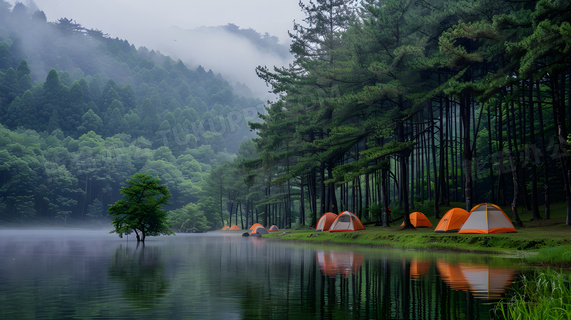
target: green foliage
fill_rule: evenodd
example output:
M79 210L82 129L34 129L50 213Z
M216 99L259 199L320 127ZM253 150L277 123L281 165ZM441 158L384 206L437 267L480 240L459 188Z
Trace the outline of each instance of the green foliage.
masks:
M172 197L167 187L159 184L159 179L153 178L151 175L135 173L132 178L127 180L128 186L120 189L123 198L108 208L109 216L113 217L113 225L115 229L110 233L117 233L121 236L135 232L138 241L145 241L146 236L157 236L163 234L174 234L168 227L167 212L162 209L163 206L168 204L168 200Z
M546 263L550 265L555 265L563 267L571 266L571 245L565 245L563 246L558 246L550 248L544 248L540 249L537 255L532 255L525 258L526 262L530 264L540 265Z
M4 161L0 165L0 218L5 221L25 223L36 219L65 223L89 219L104 220L99 207L118 200L118 195L113 191L123 186L126 178L137 172L150 173L160 178L175 198L167 209L175 210L191 202L198 205L204 195L203 184L211 167L229 158L227 151L236 152L241 139L252 136L246 120L256 120L260 100L238 95L222 77L202 68L190 69L181 62L145 48L136 48L124 40L110 38L101 31L87 29L69 18L48 23L41 11L31 19L24 19L29 12L23 4L18 4L18 13L7 10L0 20L0 155ZM219 211L203 212L209 219ZM21 46L22 42L29 43L30 47Z
M533 275L529 276L524 274L512 287L511 298L503 299L496 307L496 314L500 315L505 319L569 319L571 316L571 288L569 278L565 273L549 269L543 271L536 271Z
M185 206L179 209L175 210L169 212L169 219L171 227L180 232L191 233L204 232L211 229L212 226L202 211L201 212L200 206L194 203L190 203Z

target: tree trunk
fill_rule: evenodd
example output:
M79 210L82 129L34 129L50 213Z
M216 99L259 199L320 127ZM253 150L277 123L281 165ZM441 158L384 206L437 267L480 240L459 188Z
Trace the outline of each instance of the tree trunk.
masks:
M388 189L389 182L388 179L388 162L387 164L387 168L383 168L382 171L382 177L381 181L382 189L382 226L385 227L389 227L389 219L388 214L389 216Z
M465 202L466 210L469 211L472 209L472 165L473 157L471 148L470 137L470 98L468 94L462 92L460 99L460 115L462 123L463 135L463 162L464 180Z
M303 175L299 178L301 179L300 186L300 224L303 226L305 226L306 221L305 220L305 208L304 204L305 204L304 185L304 177Z
M335 190L335 183L330 183L327 185L328 197L328 207L327 211L330 211L334 213L339 213L338 207ZM327 165L327 169L328 177L332 178L333 176L333 168L334 164L331 162Z
M491 112L491 105L488 109L487 117L488 119L488 126L489 130L488 139L488 151L489 155L488 159L489 171L489 181L490 185L489 186L491 198L492 203L496 203L494 193L493 161L492 162L493 156L492 158L493 153L492 134Z
M534 146L536 145L535 137L534 118L533 88L533 82L530 80L529 91L529 135L530 139L529 148L532 148L529 160L531 164L532 178L532 183L531 187L532 195L531 199L532 213L532 219L537 220L541 219L539 211L538 193L538 189L537 185L538 183L537 170L536 160L534 156L536 154Z
M447 190L446 182L447 178L446 160L447 158L446 154L447 134L445 138L444 132L445 133L446 124L444 121L444 116L443 107L440 110L440 143L439 152L440 156L439 175L440 179L439 180L441 204L444 205L448 205L449 203L446 190ZM446 110L448 109L446 102Z
M523 225L519 217L517 210L517 204L519 192L519 183L518 178L519 176L518 167L514 160L513 153L512 145L516 143L515 134L512 130L512 124L510 119L510 114L513 110L513 100L512 102L512 111L508 108L507 113L507 124L508 140L509 160L512 173L513 191L513 199L511 204L511 208L513 215L513 222L516 227L522 227ZM515 114L512 114L511 117L515 117ZM513 137L513 143L511 142Z
M324 183L325 179L325 166L322 164L320 168L321 170L321 188L320 211L320 215L323 215L326 211L326 187Z
M563 72L561 80L558 79L558 75L553 75L551 78L553 93L553 106L554 122L556 130L556 135L559 149L559 153L557 156L560 160L562 171L565 195L567 207L566 214L566 225L571 225L571 158L569 145L567 141L567 134L565 114L565 75Z

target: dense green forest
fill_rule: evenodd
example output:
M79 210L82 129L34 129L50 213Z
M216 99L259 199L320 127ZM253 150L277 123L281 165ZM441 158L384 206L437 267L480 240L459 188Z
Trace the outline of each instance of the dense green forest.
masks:
M493 0L462 1L370 0L356 1L336 0L315 0L299 3L307 18L301 23L295 23L290 34L295 62L285 67L259 66L257 73L280 99L269 105L261 123L251 124L260 134L255 140L258 156L254 159L236 159L227 172L241 171L247 187L238 188L227 199L238 199L249 208L249 200L261 194L263 201L255 203L257 211L249 211L251 216L267 225L277 223L281 226L310 225L324 212L350 210L366 221L384 225L404 214L405 226L410 226L408 213L415 210L440 217L439 205L463 201L468 210L480 202L491 202L513 208L509 214L515 224L521 226L524 220L550 218L550 203L566 201L567 205L567 224L571 224L571 165L569 128L571 119L571 2L564 0ZM533 213L524 218L519 215L523 207Z
M86 29L72 19L62 18L55 22L48 22L43 11L30 12L21 2L14 6L0 0L0 221L24 223L37 222L53 222L64 223L104 220L109 205L120 198L119 189L136 171L152 174L168 186L173 196L170 206L174 230L189 231L205 230L220 225L217 203L207 190L211 168L232 160L239 149L240 143L254 136L247 123L258 118L258 112L263 111L263 103L259 100L238 95L222 77L201 67L190 69L180 61L175 61L159 52L135 47L124 40L110 38L101 31Z
M234 223L246 228L254 222L282 227L311 226L323 212L352 210L365 221L387 225L401 215L409 227L408 213L417 210L439 217L439 206L462 201L468 209L483 201L511 207L510 217L517 226L530 219L549 219L551 202L567 202L567 224L571 224L571 80L571 2L562 0L432 1L400 0L316 0L299 3L307 18L292 26L290 50L296 60L288 66L259 66L256 71L278 98L264 108L259 100L238 96L221 77L200 67L191 71L181 62L118 39L111 39L100 30L86 30L70 18L48 23L43 12L29 12L24 5L0 4L0 219L7 221L68 220L81 221L102 218L108 205L119 198L118 187L135 172L149 173L162 179L172 192L170 219L176 231L202 231ZM531 211L531 216L521 217L521 207Z

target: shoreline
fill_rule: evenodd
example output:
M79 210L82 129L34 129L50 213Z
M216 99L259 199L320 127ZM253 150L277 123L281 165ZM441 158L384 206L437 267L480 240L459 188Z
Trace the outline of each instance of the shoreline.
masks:
M384 248L420 251L425 250L433 252L448 252L462 254L488 255L520 259L523 264L530 266L564 268L571 268L571 254L554 260L550 255L545 256L542 252L569 246L571 251L571 227L521 228L517 233L478 234L436 233L432 229L424 228L420 229L402 230L396 228L370 227L365 230L346 232L322 232L311 229L286 229L264 235L263 238L273 241L354 247L371 248ZM546 233L546 228L550 231Z

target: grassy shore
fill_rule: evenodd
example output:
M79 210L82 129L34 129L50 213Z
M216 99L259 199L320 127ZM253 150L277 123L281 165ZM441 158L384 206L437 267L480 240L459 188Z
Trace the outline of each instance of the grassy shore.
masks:
M523 275L514 283L511 289L514 293L504 299L496 305L495 310L497 315L506 319L535 319L539 320L548 319L571 319L571 290L568 275L553 270L549 269L537 271L531 275Z
M552 207L552 218L548 220L542 220L530 221L531 213L521 210L521 217L524 222L524 228L518 228L518 233L486 234L461 235L456 233L435 233L433 228L421 228L409 230L400 230L400 221L387 228L373 225L366 225L366 230L351 232L317 232L313 229L287 230L275 232L263 237L276 240L299 241L314 243L376 247L385 247L428 250L441 250L461 252L470 252L521 256L527 264L548 265L563 267L571 267L571 227L565 226L565 209L564 204L557 204ZM434 227L438 224L438 219L433 218L431 214L427 214ZM507 215L511 218L511 212L504 209Z

